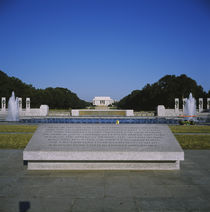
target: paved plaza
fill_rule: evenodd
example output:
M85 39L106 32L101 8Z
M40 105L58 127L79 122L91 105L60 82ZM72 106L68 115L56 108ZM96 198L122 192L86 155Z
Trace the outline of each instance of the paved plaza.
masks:
M0 150L0 212L32 211L35 212L41 211L60 212L64 211L72 212L83 211L98 212L102 211L107 212L117 211L121 212L158 211L210 211L210 151L206 150L189 150L185 151L185 159L181 164L181 169L174 171L77 171L28 171L23 164L22 156L23 150Z

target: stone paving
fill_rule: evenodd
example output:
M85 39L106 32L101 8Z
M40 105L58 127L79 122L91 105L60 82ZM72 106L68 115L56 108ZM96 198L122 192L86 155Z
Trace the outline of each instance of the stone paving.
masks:
M89 212L110 212L115 211L124 212L157 211L210 211L210 150L189 150L185 151L185 161L181 162L181 169L177 171L80 171L29 171L23 166L22 155L22 150L0 150L0 212L26 212L37 212L41 211L60 212L77 212L82 211Z

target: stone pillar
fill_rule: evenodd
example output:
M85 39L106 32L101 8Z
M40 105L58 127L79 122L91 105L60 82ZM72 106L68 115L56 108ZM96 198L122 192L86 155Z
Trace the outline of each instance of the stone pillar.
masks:
M210 109L210 98L207 98L207 109Z
M126 110L126 116L134 116L134 111L132 110Z
M79 116L79 110L72 109L71 111L71 115L74 116Z
M179 114L179 98L175 98L175 114Z
M199 112L202 112L203 110L203 98L199 98Z
M18 96L18 107L21 112L22 110L22 98L19 98Z
M157 116L166 116L166 111L164 105L158 105L157 110Z
M1 109L2 111L6 111L6 97L2 97L1 102Z
M184 107L186 103L187 99L188 98L184 98L183 101L183 113L184 111Z
M30 109L30 98L26 98L26 111L29 111Z

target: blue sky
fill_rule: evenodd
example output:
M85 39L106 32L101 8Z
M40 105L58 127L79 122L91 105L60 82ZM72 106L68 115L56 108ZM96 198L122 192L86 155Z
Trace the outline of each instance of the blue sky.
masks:
M0 0L0 68L10 76L15 76L37 88L56 87L65 87L78 94L81 99L90 100L95 96L109 96L118 100L136 89L140 89L148 83L154 83L166 74L185 74L194 79L203 86L207 92L210 88L210 4L208 0L56 0Z

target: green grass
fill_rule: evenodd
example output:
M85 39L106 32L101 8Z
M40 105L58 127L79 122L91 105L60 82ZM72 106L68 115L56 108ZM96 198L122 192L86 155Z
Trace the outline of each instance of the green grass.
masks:
M32 134L0 134L0 149L21 149L25 148L25 147L28 143L32 136Z
M210 133L210 126L198 126L194 125L188 126L183 125L180 125L176 126L169 126L169 127L173 133Z
M197 150L206 149L210 149L210 135L175 135L175 136L183 149L190 149Z
M37 125L0 125L0 132L9 133L7 134L0 134L0 148L3 149L21 149L25 148L25 147L31 138L33 134L33 132L37 129ZM197 150L204 149L210 149L210 135L175 135L175 136L182 147L184 149L199 149ZM210 126L170 126L170 129L175 133L210 133ZM11 132L18 132L16 133L22 132L23 134L8 134ZM24 131L25 132L32 132L29 134L24 134Z
M49 109L49 112L69 112L71 110L69 109Z
M80 110L79 113L79 115L84 116L125 116L126 114L126 112L124 111L116 111L118 110L114 111L115 110L111 111L107 110L108 111L102 111L104 110L98 111L100 110L96 111L86 111Z
M0 125L0 132L33 132L31 133L35 132L36 128L37 130L37 125Z
M25 148L25 147L31 138L38 126L36 125L0 125L0 132L6 133L4 134L0 134L0 149L21 149ZM22 134L8 134L12 132L13 133L24 133ZM25 133L31 133L29 134L23 134Z

